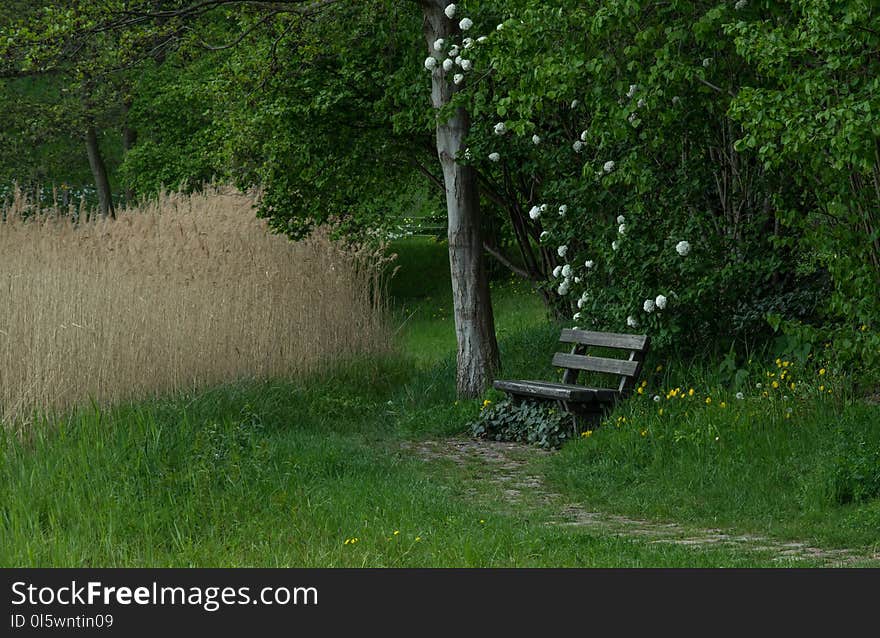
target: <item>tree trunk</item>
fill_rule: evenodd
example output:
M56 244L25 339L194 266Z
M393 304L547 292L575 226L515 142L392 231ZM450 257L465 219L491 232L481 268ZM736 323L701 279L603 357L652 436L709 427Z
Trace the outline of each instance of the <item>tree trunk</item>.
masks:
M448 216L448 241L453 293L453 304L458 347L457 360L457 388L459 396L472 397L480 395L490 383L500 366L488 280L482 248L479 195L476 172L470 167L457 164L456 159L462 150L462 143L469 130L469 117L465 110L457 108L446 121L437 121L437 149L444 176ZM444 12L448 0L420 0L424 18L424 30L430 55L441 57L433 48L433 43L439 38L449 39L459 35L458 20L449 20ZM432 76L432 100L435 110L448 104L456 88L438 65Z
M105 163L101 154L98 142L97 133L93 122L88 122L86 128L86 134L85 138L88 158L98 196L100 210L103 217L115 217L115 211L113 207L110 183Z

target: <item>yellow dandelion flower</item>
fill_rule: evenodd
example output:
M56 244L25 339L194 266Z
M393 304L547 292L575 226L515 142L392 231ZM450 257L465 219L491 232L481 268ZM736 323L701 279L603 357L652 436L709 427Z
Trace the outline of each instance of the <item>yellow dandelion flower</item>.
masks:
M726 402L721 401L720 406L722 408L726 408L727 406Z
M782 362L781 359L777 358L775 362L778 368L782 366Z
M820 369L818 373L821 377L822 376L826 374L826 370L824 367Z
M421 542L422 538L420 536L416 536L415 538L415 542Z
M795 389L796 385L796 383L795 382L791 382L790 385L790 389L793 390Z
M641 386L637 388L637 393L640 395L644 394L644 387Z
M655 372L661 372L663 370L663 366L662 365L658 365L655 370Z
M642 430L641 429L640 434L642 437L646 437L648 433L648 431L646 430Z
M867 325L863 324L860 329L861 329L862 333L863 332L867 330Z
M481 410L482 409L484 409L491 405L492 401L487 399L483 401Z
M713 402L712 401L711 397L707 397L705 400L705 402L708 406L709 405Z
M400 534L400 531L399 530L395 530L393 533L394 536L396 536Z
M824 391L825 390L825 386L824 385L820 385L819 388L820 391Z
M695 392L693 388L690 388L688 392L688 396L693 396Z
M588 437L592 436L593 432L592 430L588 430L581 433L581 437L586 438L590 438Z
M771 385L772 385L773 388L778 388L779 386L779 382L774 380Z
M791 364L792 363L788 361L784 361L782 365L783 365L784 369L785 368L789 367Z
M664 412L663 408L660 408L658 412L659 415L662 416Z
M648 383L647 382L646 380L643 380L641 384L641 387L646 387Z

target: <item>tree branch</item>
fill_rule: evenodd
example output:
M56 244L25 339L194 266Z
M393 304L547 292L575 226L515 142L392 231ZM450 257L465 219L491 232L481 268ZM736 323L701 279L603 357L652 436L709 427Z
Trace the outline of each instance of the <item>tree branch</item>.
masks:
M484 250L515 274L520 277L529 281L533 281L533 277L526 271L515 265L501 253L490 246L484 241L483 246Z

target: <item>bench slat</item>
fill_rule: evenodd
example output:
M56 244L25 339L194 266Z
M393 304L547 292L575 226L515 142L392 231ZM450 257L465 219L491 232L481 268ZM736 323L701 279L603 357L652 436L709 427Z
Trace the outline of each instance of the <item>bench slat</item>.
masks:
M523 380L495 380L493 386L497 389L511 394L580 403L603 402L613 402L619 394L615 391L608 389L589 388L582 386L547 382Z
M645 335L639 335L612 333L607 333L568 329L563 329L561 333L560 341L566 343L575 343L590 346L635 350L644 350L649 338Z
M637 374L640 362L564 353L555 353L551 364L558 367L577 369L587 371L616 374L628 377L633 377Z

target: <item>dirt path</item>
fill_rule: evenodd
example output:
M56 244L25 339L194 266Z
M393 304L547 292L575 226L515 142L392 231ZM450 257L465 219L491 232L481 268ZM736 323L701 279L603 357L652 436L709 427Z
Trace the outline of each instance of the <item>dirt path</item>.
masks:
M474 484L466 489L469 497L485 498L485 483L498 489L504 504L512 510L522 511L547 506L559 513L548 524L584 529L602 534L636 538L648 543L671 544L699 549L715 546L735 547L745 551L771 553L777 561L809 560L831 567L880 562L880 554L862 554L846 549L824 549L801 542L788 542L752 534L738 534L718 529L693 528L670 522L649 521L590 510L579 504L572 504L561 494L550 489L539 475L532 471L531 462L536 458L551 453L535 447L512 443L454 438L450 439L405 443L403 448L427 461L450 461L468 470L468 481ZM483 484L480 490L476 485L477 481Z

